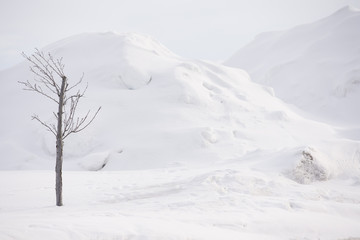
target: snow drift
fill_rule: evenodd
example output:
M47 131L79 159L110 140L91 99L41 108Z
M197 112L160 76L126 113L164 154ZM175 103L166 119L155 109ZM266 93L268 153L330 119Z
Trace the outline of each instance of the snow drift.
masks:
M321 167L327 177L336 176L345 172L358 170L358 160L354 154L359 148L359 141L340 140L331 126L303 118L296 113L286 104L274 96L272 89L252 82L247 73L242 70L208 62L184 59L174 54L151 37L138 34L119 34L108 32L82 34L59 41L42 49L64 59L66 73L70 81L76 82L83 72L89 85L86 97L81 103L79 113L102 106L102 111L92 125L85 131L70 137L65 144L65 169L105 170L144 169L192 165L208 165L229 161L240 161L244 159L257 159L248 162L259 168L279 172L287 172L295 168L302 159L297 153L308 146L323 154L314 166ZM26 62L0 73L1 89L1 107L4 113L0 127L1 169L52 169L54 164L54 141L53 136L36 123L30 121L30 116L35 112L45 121L53 121L53 105L41 96L23 91L17 82L32 78ZM343 146L348 148L347 152L342 151ZM314 178L308 178L312 180L325 180Z
M241 49L224 63L229 66L239 67L248 71L253 81L272 87L276 95L285 101L293 104L310 113L318 119L340 125L357 125L360 121L360 108L355 103L360 102L360 33L359 29L360 23L360 11L351 7L344 7L330 16L316 22L295 27L289 30L284 31L263 33L257 36L254 41Z

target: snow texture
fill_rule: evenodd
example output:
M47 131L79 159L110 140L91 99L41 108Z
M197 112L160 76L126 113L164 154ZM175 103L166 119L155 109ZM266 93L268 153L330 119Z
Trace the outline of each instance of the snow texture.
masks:
M360 236L360 125L358 77L360 58L359 10L344 8L325 19L282 32L261 34L254 42L242 49L228 61L228 65L244 68L249 74L243 70L206 61L183 59L149 36L133 33L120 34L112 32L79 34L47 46L42 50L63 58L68 79L75 82L84 74L84 80L89 83L88 91L80 106L79 113L102 106L102 110L91 126L84 131L67 139L64 148L64 207L54 207L54 174L55 138L36 122L30 120L31 114L36 113L45 121L54 121L53 112L57 107L41 96L22 90L18 82L33 79L26 62L0 72L0 103L2 111L0 129L0 239L87 239L98 240L115 239L354 239Z

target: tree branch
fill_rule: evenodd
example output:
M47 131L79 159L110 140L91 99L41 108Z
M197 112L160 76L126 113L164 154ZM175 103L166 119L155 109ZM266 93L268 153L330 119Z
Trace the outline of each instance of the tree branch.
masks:
M55 124L48 124L40 120L38 116L34 114L33 118L39 122L55 135L60 132L63 139L73 133L80 132L91 124L99 112L101 108L100 106L90 119L90 111L88 111L84 117L76 117L76 112L78 104L81 98L84 97L86 90L87 92L88 85L82 90L78 89L76 93L71 94L69 93L82 83L84 76L84 72L80 78L74 85L69 85L67 82L63 83L63 79L67 79L64 73L64 68L65 66L62 62L62 58L56 59L49 53L46 56L43 52L36 48L34 53L28 57L25 53L22 53L23 57L31 63L30 70L35 76L34 82L26 81L27 82L21 81L18 82L24 86L24 90L36 92L42 95L58 104L62 103L61 107L63 116L59 120L59 113L53 112L53 114L58 121L62 121L58 130ZM65 88L63 90L62 87L64 83Z
M40 119L37 115L33 115L32 118L32 120L36 120L41 124L49 131L52 132L56 137L56 129L53 128L53 126L46 123L41 120Z
M83 130L91 124L96 117L99 112L101 109L101 107L100 106L90 120L86 123L86 121L88 118L90 112L89 110L85 116L86 117L81 118L77 118L76 124L73 124L69 130L63 135L63 139L64 139L68 136L73 133L77 133Z
M33 91L38 93L50 99L56 103L59 104L58 100L57 100L43 91L41 87L36 84L34 84L30 83L27 79L27 82L23 82L19 81L17 82L25 86L26 87L22 89L28 91Z

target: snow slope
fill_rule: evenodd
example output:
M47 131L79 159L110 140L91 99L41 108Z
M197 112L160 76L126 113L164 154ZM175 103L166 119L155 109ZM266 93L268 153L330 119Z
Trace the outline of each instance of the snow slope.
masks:
M120 34L110 32L79 34L43 48L64 59L65 71L70 81L76 82L83 73L89 84L87 93L80 106L80 113L103 106L99 116L88 129L67 139L65 143L64 174L64 207L54 207L54 172L55 138L36 122L29 120L34 112L46 121L54 121L52 112L56 107L42 97L30 92L23 91L17 82L32 78L26 62L0 73L0 106L2 110L0 129L0 240L56 239L97 240L132 239L136 240L181 239L347 239L360 236L359 225L360 139L354 134L341 132L329 124L305 118L298 111L275 96L272 89L253 82L245 71L209 62L185 59L172 53L151 37L138 34Z
M330 16L316 22L295 27L289 30L284 31L263 33L257 36L254 41L241 49L225 62L226 65L245 69L250 75L253 81L272 87L276 95L285 101L291 103L322 120L340 125L354 125L358 128L354 130L359 134L360 110L356 103L360 102L360 10L349 7L344 7Z
M276 153L293 154L288 161L280 161L274 171L283 172L295 168L304 156L303 151L319 156L319 167L324 169L325 178L358 170L359 142L339 139L336 132L328 125L313 121L307 120L293 112L287 105L275 97L270 89L252 82L244 71L207 62L182 59L151 38L137 34L118 34L110 32L100 34L92 33L78 35L55 43L43 49L64 58L69 79L75 81L84 73L89 85L87 96L82 103L82 111L103 106L101 113L92 126L82 133L72 136L65 144L65 169L74 169L99 170L105 165L106 170L143 169L174 166L183 166L187 164L206 165L240 158L249 155ZM22 91L17 81L32 78L25 63L0 73L2 109L13 114L5 114L2 118L0 147L3 155L0 169L52 169L55 153L53 136L37 123L28 121L34 111L45 121L54 121L52 111L55 107L44 98L33 93ZM347 153L343 152L344 146L349 149ZM265 162L258 165L269 166Z

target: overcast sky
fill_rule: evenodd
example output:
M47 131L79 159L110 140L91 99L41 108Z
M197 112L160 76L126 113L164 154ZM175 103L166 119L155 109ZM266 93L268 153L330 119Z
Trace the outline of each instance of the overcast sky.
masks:
M23 60L20 55L21 51L32 52L35 47L41 48L48 44L75 34L86 32L102 32L107 31L143 33L152 36L178 55L189 58L204 59L215 61L221 61L227 59L241 47L252 40L255 35L265 31L284 30L297 25L314 21L327 16L344 6L349 5L360 9L360 0L127 0L0 0L0 69L5 69Z

